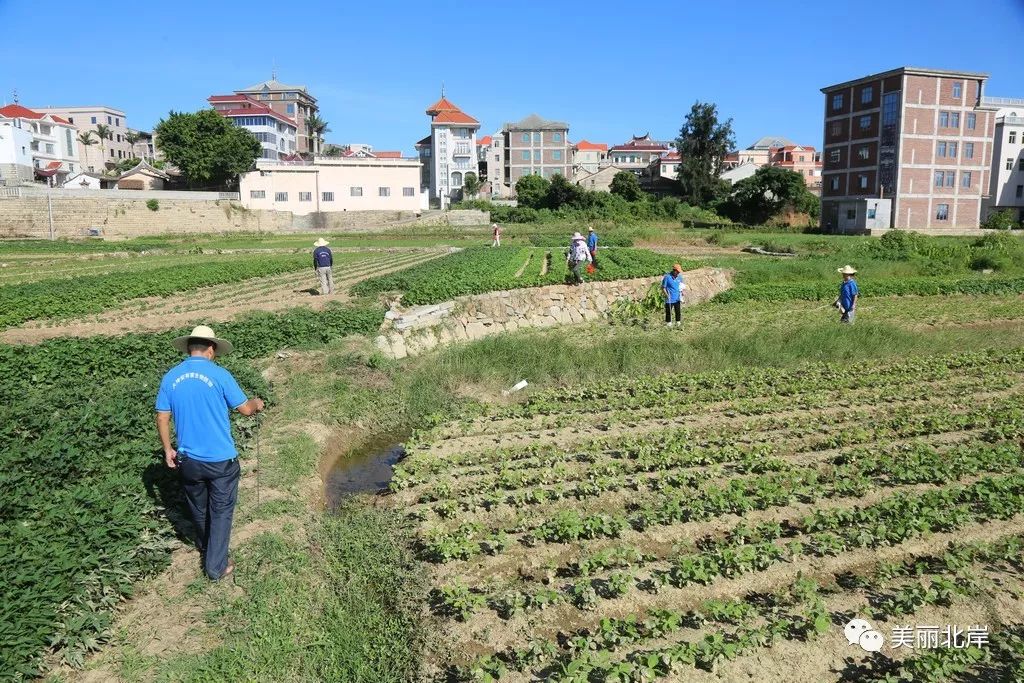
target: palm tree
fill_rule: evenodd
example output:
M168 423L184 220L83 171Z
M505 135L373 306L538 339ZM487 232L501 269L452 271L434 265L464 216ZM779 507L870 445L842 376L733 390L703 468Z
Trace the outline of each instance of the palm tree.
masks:
M97 140L93 139L93 131L86 131L79 134L77 138L78 142L83 146L82 164L82 171L86 170L87 162L87 151L89 147L97 143Z
M99 142L101 149L102 166L105 166L107 162L105 155L105 140L112 139L113 135L110 127L104 124L98 124L96 127L96 133L99 138Z
M128 131L124 136L125 141L129 143L131 147L130 153L132 158L136 157L134 153L135 148L135 144L141 139L141 135L134 131Z
M319 148L319 144L323 139L323 135L327 132L331 132L327 122L322 119L317 115L314 114L305 120L307 132L311 139L315 141L311 154L315 154Z

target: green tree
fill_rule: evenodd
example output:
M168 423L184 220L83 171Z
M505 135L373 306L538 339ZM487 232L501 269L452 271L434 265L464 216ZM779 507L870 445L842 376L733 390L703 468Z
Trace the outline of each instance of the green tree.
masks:
M463 182L463 191L467 197L475 197L478 193L481 187L481 183L476 173L471 172L467 172L464 177Z
M131 157L135 158L135 146L141 138L140 134L136 132L132 131L128 131L124 136L125 141L129 143L130 147L130 153Z
M518 206L538 209L545 207L550 187L550 182L541 176L532 174L520 178L515 185Z
M93 145L97 144L97 140L93 138L93 131L84 131L77 136L77 140L83 147L83 153L81 159L82 170L86 170L87 166L87 149Z
M730 195L720 206L720 210L732 219L752 224L763 223L785 211L791 211L810 214L812 217L817 215L818 198L807 189L803 176L797 172L774 166L766 166L757 170L753 176L741 180L733 185Z
M719 123L717 108L714 103L702 103L698 101L692 107L676 141L676 148L681 157L678 176L684 201L692 205L706 207L722 196L729 186L719 178L725 155L736 146L730 119Z
M106 165L107 161L105 151L105 140L112 139L112 133L110 127L104 124L98 124L96 127L96 134L98 138L101 149L101 156L102 164Z
M158 123L154 131L158 146L165 155L167 162L179 168L190 187L211 187L227 185L236 180L238 174L249 171L261 150L261 145L249 131L236 126L211 108L194 113L172 112Z
M308 154L317 154L321 148L324 134L331 131L327 122L317 115L313 115L305 120L305 124L308 136L312 139L312 149L308 150Z
M551 180L548 188L546 205L552 209L557 209L563 207L576 208L580 203L585 192L582 188L568 180L566 177L559 173L554 175Z
M641 188L637 176L633 173L629 171L619 171L614 175L609 189L612 194L620 196L629 201L637 201L644 198L645 194Z
M1017 221L1015 219L1013 210L1009 209L991 212L981 224L981 227L985 229L1008 230L1018 227Z

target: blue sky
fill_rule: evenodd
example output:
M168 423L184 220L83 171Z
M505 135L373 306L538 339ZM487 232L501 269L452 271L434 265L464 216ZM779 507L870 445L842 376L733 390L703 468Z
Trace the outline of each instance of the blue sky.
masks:
M424 108L438 98L442 81L451 100L482 122L482 135L532 113L570 122L570 139L617 143L646 132L663 139L673 139L694 100L716 102L723 117L731 117L740 148L763 135L781 135L821 147L822 86L903 65L990 72L987 94L1024 98L1024 0L903 0L844 2L704 2L648 0L629 4L603 1L476 3L443 0L356 2L307 0L297 3L263 1L74 4L74 14L54 6L40 16L37 0L0 0L0 101L10 102L13 88L25 106L105 104L125 110L131 127L149 129L170 110L195 110L206 106L205 97L268 79L274 64L282 82L304 84L317 99L332 130L326 138L335 143L362 142L407 152L430 130Z

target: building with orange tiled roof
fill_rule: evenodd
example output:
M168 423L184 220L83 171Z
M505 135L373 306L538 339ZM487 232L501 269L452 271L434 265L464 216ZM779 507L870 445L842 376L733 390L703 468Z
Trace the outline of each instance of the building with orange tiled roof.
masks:
M39 180L58 187L70 174L82 169L79 160L77 133L75 126L64 117L31 109L16 103L0 108L0 180L12 185Z
M593 143L586 140L581 140L572 146L572 155L573 173L576 174L582 171L595 174L607 159L608 145L604 143Z
M429 188L430 205L445 209L452 201L460 199L466 173L478 173L477 133L481 123L446 98L442 92L441 98L427 108L425 112L431 119L431 133L415 144L422 164L421 181L423 188Z

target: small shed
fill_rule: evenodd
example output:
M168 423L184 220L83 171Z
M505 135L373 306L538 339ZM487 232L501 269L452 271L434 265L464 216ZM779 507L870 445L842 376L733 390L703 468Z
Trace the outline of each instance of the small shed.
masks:
M117 180L116 188L124 190L163 190L166 182L170 179L169 175L163 171L154 167L144 160L140 160L139 164L122 174Z

